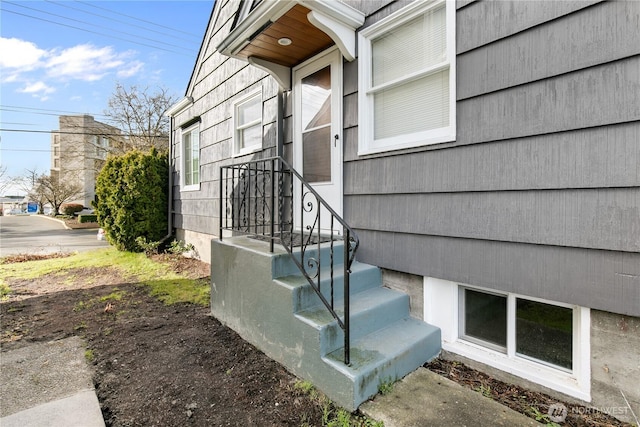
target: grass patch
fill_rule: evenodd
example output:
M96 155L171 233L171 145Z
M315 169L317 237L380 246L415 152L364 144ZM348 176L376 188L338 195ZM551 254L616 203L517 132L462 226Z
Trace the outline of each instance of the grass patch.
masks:
M11 292L11 288L0 280L0 301L2 301L7 300L9 295Z
M117 289L115 291L107 295L100 297L99 300L100 302L115 301L120 301L124 298L123 297L127 295L127 293L128 292Z
M93 362L95 356L92 350L91 349L87 349L86 351L85 349L84 355L85 359L89 362Z
M11 278L22 279L33 279L47 275L73 274L73 269L90 268L114 268L120 271L126 280L140 283L149 287L151 295L155 296L166 304L172 304L180 302L188 302L206 306L209 302L209 284L207 280L201 279L187 279L172 271L169 266L152 260L141 253L120 252L113 248L102 249L77 253L69 257L31 261L12 264L0 264L0 276L6 280ZM4 281L0 278L0 292L10 292L9 288ZM111 298L121 298L126 295L114 294ZM80 310L84 308L79 302L75 309Z
M168 305L184 302L192 303L204 306L208 305L210 301L209 299L210 291L208 280L202 279L186 279L178 277L142 282L151 288L151 295Z
M394 385L397 380L393 380L390 378L381 381L378 386L378 391L382 396L387 395L391 393L393 391Z
M321 406L323 411L322 422L322 427L384 427L384 423L369 418L360 414L350 412L342 408L337 407L330 399L316 389L312 383L308 381L299 381L294 384L294 390L303 395L307 396L317 404Z

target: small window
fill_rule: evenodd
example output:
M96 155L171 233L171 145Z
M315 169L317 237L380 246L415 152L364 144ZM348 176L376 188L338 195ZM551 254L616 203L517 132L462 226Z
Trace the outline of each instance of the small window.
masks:
M415 2L361 32L359 36L359 73L361 77L359 83L359 153L364 154L419 146L455 140L455 7L444 0Z
M460 320L459 330L460 338L501 352L510 354L569 371L573 369L573 308L536 301L510 294L497 294L470 288L460 287ZM509 329L515 330L510 340Z
M463 300L462 304L465 309L460 312L464 314L461 320L461 334L464 338L486 344L497 349L506 351L507 343L507 300L506 296L493 294L464 288L461 296Z
M572 358L573 322L572 309L516 297L516 353L521 356L564 368L572 371Z
M182 131L182 150L183 160L182 164L183 168L183 178L182 183L185 190L195 189L199 188L200 179L199 172L200 167L199 162L200 149L199 138L199 124Z
M258 150L262 148L262 100L261 93L257 92L243 98L234 105L234 139L235 155L247 154Z

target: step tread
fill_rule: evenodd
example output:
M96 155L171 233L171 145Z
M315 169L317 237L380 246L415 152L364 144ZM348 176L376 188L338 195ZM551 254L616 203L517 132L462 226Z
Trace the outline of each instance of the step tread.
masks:
M354 375L361 371L366 371L377 365L393 358L397 355L415 346L420 339L426 338L434 333L438 333L439 329L420 320L408 317L391 324L384 328L352 341L351 346L351 366L345 366L342 362L344 355L344 347L339 348L324 357L336 364L339 369L349 372Z
M299 272L296 274L292 274L276 278L280 281L290 285L307 285L307 279ZM364 272L378 269L378 267L355 261L351 267L351 276ZM322 281L330 279L330 266L323 266L321 269L321 275ZM341 263L338 268L334 268L334 278L342 278L344 274L344 270Z
M362 312L370 310L377 306L382 306L390 304L399 299L407 299L406 294L384 287L377 287L353 294L350 299L350 312L352 319ZM296 313L296 315L315 321L320 327L335 321L333 317L324 305L321 304L309 307ZM342 317L344 313L343 306L344 299L335 300L335 304L337 314Z

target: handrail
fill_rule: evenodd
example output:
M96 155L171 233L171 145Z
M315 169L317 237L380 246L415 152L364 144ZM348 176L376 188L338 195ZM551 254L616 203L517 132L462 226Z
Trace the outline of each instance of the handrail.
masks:
M349 296L351 266L354 261L359 242L357 235L344 220L292 166L279 156L228 165L221 166L219 189L219 239L223 240L223 232L227 230L237 233L250 234L269 241L270 251L274 252L274 242L279 241L288 253L300 271L344 333L344 363L350 365L350 327ZM335 241L343 241L343 294L342 317L338 312L335 299ZM328 274L329 290L323 292L320 281ZM323 259L322 252L324 243L329 259ZM328 262L328 271L322 268ZM317 255L313 252L312 247L317 251Z

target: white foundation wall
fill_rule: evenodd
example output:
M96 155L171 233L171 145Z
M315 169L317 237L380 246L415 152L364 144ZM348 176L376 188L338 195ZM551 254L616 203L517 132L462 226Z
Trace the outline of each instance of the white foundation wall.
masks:
M209 234L195 232L188 230L180 229L176 229L176 239L181 240L188 244L192 244L195 248L197 252L197 258L201 261L210 264L211 262L211 239L217 239L217 236Z

